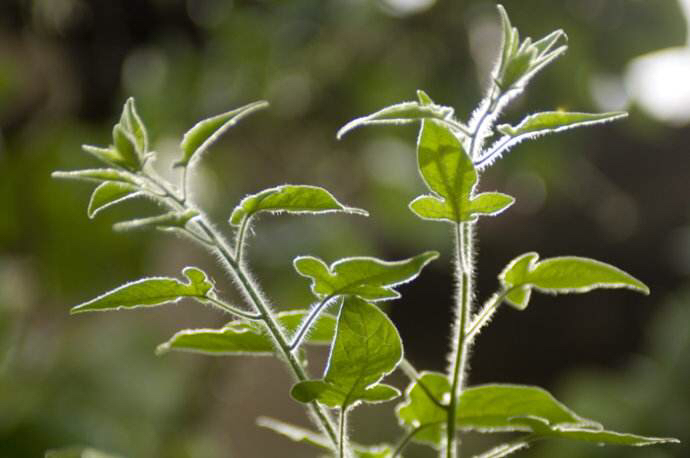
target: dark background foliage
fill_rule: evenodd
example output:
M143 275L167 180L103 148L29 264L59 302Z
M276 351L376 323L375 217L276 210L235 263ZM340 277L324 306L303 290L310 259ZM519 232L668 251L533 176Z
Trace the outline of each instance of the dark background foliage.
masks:
M185 241L157 233L111 233L112 222L154 210L147 203L131 202L89 221L85 214L89 185L51 181L49 172L96 165L80 148L81 143L105 144L125 97L134 95L160 154L159 169L168 171L182 132L199 119L261 98L271 101L271 109L244 122L216 145L193 176L195 199L207 207L220 226L243 195L280 183L308 183L327 187L346 203L368 209L372 217L264 217L251 241L252 267L270 298L283 307L305 306L310 300L306 282L291 271L293 256L312 253L331 261L343 256L372 255L396 260L433 248L444 254L387 309L403 335L407 355L419 368L443 370L449 338L451 281L450 236L442 225L418 221L405 207L423 189L414 167L415 127L364 129L337 143L334 132L351 118L412 97L419 87L466 118L480 98L498 45L497 17L493 1L349 0L235 1L207 0L2 0L0 10L0 457L36 457L49 448L81 443L130 457L217 457L310 456L311 452L255 427L254 417L263 414L306 424L302 409L286 397L290 380L279 363L269 358L216 359L179 354L155 357L154 347L182 327L221 326L225 318L190 302L139 313L68 316L69 307L120 284L147 275L177 275L184 265L197 265L212 273L229 299L239 299L213 259ZM471 384L493 381L538 384L549 388L581 414L602 420L607 426L648 435L672 435L690 441L687 426L690 422L690 341L687 286L690 269L690 168L687 123L682 119L669 123L653 118L634 101L642 97L626 77L639 55L686 43L686 24L678 3L619 0L506 0L505 5L522 34L538 38L560 26L569 34L570 52L536 79L526 94L506 112L505 120L516 122L524 112L556 108L589 111L626 107L632 114L626 121L521 145L483 176L482 189L508 191L518 203L504 215L480 222L478 276L480 300L497 287L496 275L513 256L535 249L545 257L566 254L596 257L624 268L651 285L651 297L611 291L556 298L537 296L526 313L504 309L480 338L472 359ZM560 442L532 450L530 456L682 457L688 455L688 445L631 451L597 447L568 449ZM364 442L394 440L398 433L390 406L358 409L353 437ZM313 372L320 371L325 352L314 354ZM428 456L423 448L411 448L408 456Z

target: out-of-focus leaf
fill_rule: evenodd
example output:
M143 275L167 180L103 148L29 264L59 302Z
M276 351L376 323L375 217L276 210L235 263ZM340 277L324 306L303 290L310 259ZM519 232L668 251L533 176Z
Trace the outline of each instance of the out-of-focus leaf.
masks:
M313 257L299 257L295 259L294 264L295 268L300 275L312 279L311 289L316 296L321 298L329 296L346 295L355 295L367 300L374 301L392 299L401 297L393 287L410 281L417 277L425 265L438 257L438 252L427 252L403 261L389 262L367 257L355 258L348 258L335 262L329 267L320 259Z
M107 453L88 447L75 446L66 448L47 450L44 456L46 458L121 458L120 456Z
M188 278L188 283L184 283L174 278L158 277L147 278L123 285L92 300L74 307L70 310L72 314L91 311L115 310L155 306L171 302L176 302L185 297L190 297L203 301L212 289L213 285L204 272L194 267L186 267L182 273Z
M646 285L627 273L611 265L591 259L571 256L551 258L538 262L539 257L537 253L531 252L522 255L512 260L499 276L504 289L509 291L505 301L521 311L527 307L532 289L551 294L570 293L582 293L601 288L627 288L649 295L649 290Z
M260 212L280 213L285 212L293 214L319 214L335 212L353 213L368 216L367 212L363 210L346 206L337 201L333 195L323 188L304 185L282 185L245 197L233 211L229 221L233 225L239 225L244 218L248 218Z
M113 229L121 231L137 229L149 228L151 227L165 229L184 228L189 221L199 215L199 212L193 209L191 209L181 212L170 212L162 215L146 218L137 219L124 222L116 223Z
M346 410L362 402L376 403L389 400L398 396L400 391L390 386L379 383L383 377L394 370L402 358L402 344L397 330L390 320L378 307L353 296L348 296L343 303L339 314L336 335L329 358L327 370L323 379L306 381L298 383L291 389L291 395L297 400L305 403L317 401L330 407Z
M554 111L533 114L527 117L516 126L511 126L507 124L501 125L497 129L501 132L512 137L525 135L534 137L549 133L554 133L578 127L600 124L612 121L626 117L628 113L622 112L596 113L581 113L573 112Z
M169 340L158 347L157 353L161 354L173 350L200 353L210 355L231 355L240 354L269 355L274 354L275 347L272 340L260 325L254 322L242 321L234 321L219 329L189 329L178 332ZM335 331L336 319L333 315L322 314L314 323L305 341L309 344L328 344L332 341ZM275 317L288 333L292 333L298 328L301 321L309 313L305 309L277 313Z

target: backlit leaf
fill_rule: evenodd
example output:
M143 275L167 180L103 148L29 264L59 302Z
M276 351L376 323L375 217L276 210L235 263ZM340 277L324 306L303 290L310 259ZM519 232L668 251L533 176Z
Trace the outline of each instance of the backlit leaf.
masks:
M195 298L203 301L212 289L213 285L204 272L194 267L186 267L182 272L187 278L187 284L174 278L160 277L147 278L126 284L85 303L78 305L71 309L72 314L91 311L117 310L144 307L150 307L172 302L176 302L185 297Z
M648 437L630 434L609 431L599 428L588 428L576 426L564 425L553 425L541 418L531 417L517 417L511 420L514 424L527 426L534 432L532 433L542 439L549 438L559 438L577 441L591 442L600 445L645 446L664 443L679 443L680 441L674 438L668 438Z
M52 172L51 176L55 178L73 179L91 181L102 181L121 182L131 184L136 184L136 178L131 174L127 172L115 169L108 168L106 169L88 169L69 171L58 171Z
M275 419L266 417L258 417L257 424L262 427L269 429L293 441L310 445L326 450L331 451L332 447L330 442L326 437L319 433ZM352 449L356 458L388 458L392 456L392 450L389 445L369 446L364 446L359 444L349 443Z
M136 149L135 141L131 134L124 129L120 124L116 124L113 129L113 143L115 148L122 158L123 160L123 165L130 170L135 171L141 169L141 160Z
M353 296L348 296L343 303L339 314L335 340L332 346L327 368L323 379L300 382L293 387L291 394L296 400L306 403L316 401L333 408L347 409L361 402L380 402L392 399L399 395L399 391L391 386L379 383L383 377L394 370L402 358L402 344L396 328L385 314L378 307Z
M363 210L345 206L339 202L325 189L313 186L301 185L282 185L245 197L233 211L229 221L233 225L239 225L244 218L248 218L260 212L267 212L276 213L285 212L293 214L320 214L334 212L356 213L367 216L369 214Z
M190 209L182 212L170 212L162 215L146 218L137 219L129 221L117 223L114 225L114 229L122 231L128 230L148 228L152 227L164 229L184 228L189 221L199 215L199 212L193 209Z
M475 196L474 192L478 179L478 175L460 140L446 127L431 121L423 121L417 149L419 169L425 182L434 195L421 196L410 202L410 209L422 219L439 220L457 223L475 220L478 215L495 215L507 209L515 201L512 197L499 193L483 193Z
M627 273L611 265L588 258L570 256L551 258L538 262L539 257L538 253L530 252L513 259L499 276L504 289L509 292L505 300L512 306L521 310L527 307L532 289L551 294L572 293L582 293L601 288L628 288L646 294L650 292L646 285Z
M447 410L441 407L428 396L432 395L439 402L449 397L451 389L450 383L444 374L432 372L423 372L418 382L411 383L405 393L405 401L397 406L396 412L400 423L408 431L419 429L417 433L412 437L412 441L429 445L437 449L441 447L445 435L447 418Z
M94 218L98 212L110 206L141 194L139 188L131 184L123 182L107 181L99 185L92 193L88 207L87 213L90 218Z
M311 289L313 293L320 298L341 295L355 295L367 300L374 301L399 298L399 294L393 287L410 281L417 277L425 265L438 257L438 252L426 252L417 256L402 261L388 262L366 257L354 258L348 258L335 262L329 267L320 259L313 257L299 257L295 259L294 264L295 268L300 275L312 279Z
M123 108L123 111L120 120L120 125L130 134L138 154L142 158L148 151L148 134L145 126L136 109L134 98L130 97L127 100Z
M264 101L257 101L236 109L201 121L194 125L190 130L186 132L181 143L181 147L183 154L182 158L173 165L176 167L185 166L194 158L199 156L205 151L214 143L230 128L237 124L240 120L256 111L267 107L268 103Z
M232 355L239 354L270 355L274 354L275 347L272 340L260 325L254 322L238 320L229 323L221 329L189 329L178 332L169 340L158 347L157 353L161 354L172 350L199 353L210 355ZM330 344L335 333L336 319L333 315L321 314L311 328L305 342L309 344ZM295 332L303 318L309 313L305 310L296 310L278 313L274 316L289 334Z
M420 102L405 102L389 106L369 115L352 120L340 129L337 134L337 139L341 138L350 131L356 128L368 125L396 125L412 123L427 119L435 119L443 122L452 121L454 110L449 107L440 106L433 103L426 93L422 92L418 92L418 97L420 97Z
M527 117L515 127L506 124L498 126L498 130L503 133L512 137L526 135L534 137L548 133L554 133L577 127L599 124L612 121L626 117L628 113L622 112L598 113L599 114L556 111L537 113Z
M554 398L550 393L538 387L517 385L492 384L472 387L465 389L459 397L456 415L456 424L459 429L481 431L513 431L530 429L511 421L515 417L533 416L541 418L551 424L587 425L591 426L596 424L577 415Z

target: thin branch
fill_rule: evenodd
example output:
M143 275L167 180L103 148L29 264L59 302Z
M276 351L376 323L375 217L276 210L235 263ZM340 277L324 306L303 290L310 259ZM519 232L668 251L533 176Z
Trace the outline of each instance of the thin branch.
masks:
M211 296L205 296L205 299L209 300L213 304L219 308L227 312L249 320L261 320L263 319L262 315L258 314L252 314L243 310L237 308L221 300Z
M411 381L417 383L431 401L436 405L444 410L448 410L449 406L436 398L436 397L421 379L420 375L409 361L405 358L403 358L400 363L399 367Z
M290 351L294 351L302 342L310 328L313 323L330 300L338 296L334 295L329 295L324 298L320 303L309 312L309 314L300 327L292 342L288 347Z

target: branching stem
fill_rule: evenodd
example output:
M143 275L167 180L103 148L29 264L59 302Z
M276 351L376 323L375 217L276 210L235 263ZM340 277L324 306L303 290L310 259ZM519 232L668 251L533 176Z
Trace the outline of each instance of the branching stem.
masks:
M329 301L335 297L334 295L329 295L322 300L317 306L312 309L307 317L304 321L295 337L294 336L293 341L289 346L290 351L294 351L297 347L298 348L312 324L320 314L323 309L325 308Z

